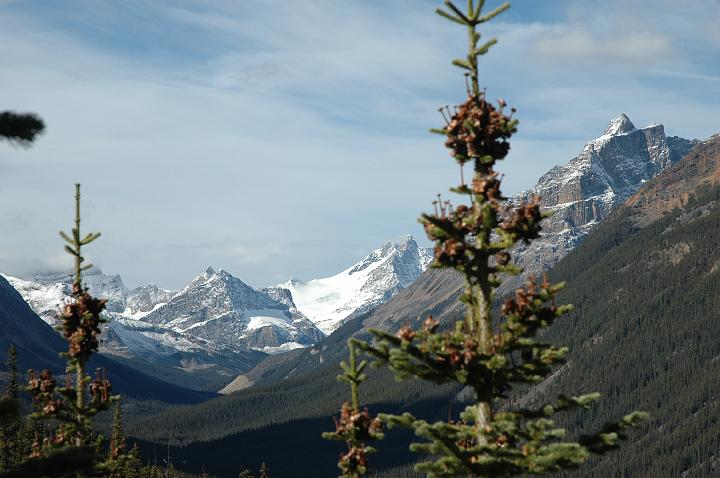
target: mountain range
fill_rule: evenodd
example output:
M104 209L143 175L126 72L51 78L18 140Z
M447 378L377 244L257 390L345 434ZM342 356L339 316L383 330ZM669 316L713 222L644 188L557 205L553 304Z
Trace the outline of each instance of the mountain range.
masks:
M541 236L528 246L521 244L513 251L513 261L525 269L525 273L505 280L497 292L498 297L510 293L529 275L547 271L578 245L615 210L649 181L676 163L702 142L665 135L663 124L655 124L642 128L636 128L625 113L611 120L601 136L586 143L577 156L543 174L533 187L511 197L509 202L518 203L539 194L543 210L552 211L553 215L544 220ZM406 323L418 323L430 314L437 318L455 317L462 313L462 305L457 299L462 290L463 278L452 270L430 268L415 281L412 286L398 292L393 299L379 306L366 320L366 327L394 330ZM253 370L240 376L222 391L226 393L254 384L275 380L290 369L294 373L314 367L328 359L321 353L311 354L316 349L275 358L267 358ZM292 359L296 355L305 357L297 363ZM285 361L290 361L297 366L286 366Z
M595 460L581 476L714 476L720 426L714 377L718 374L717 320L720 261L717 245L720 232L720 134L703 141L666 136L662 124L637 129L625 114L613 119L601 137L588 142L576 157L544 174L533 188L509 198L515 204L540 194L542 208L555 214L543 222L543 235L529 246L515 248L512 259L530 274L548 270L552 279L570 282L560 298L577 306L570 318L553 327L546 338L570 346L567 364L540 386L513 393L512 399L531 406L564 389L579 393L599 389L605 398L589 419L571 416L567 425L571 434L582 433L579 423L599 426L603 421L636 408L649 411L653 418L647 433L619 453ZM398 244L390 242L334 276L306 281L295 279L264 289L254 289L224 270L206 269L179 292L148 285L128 291L119 276L106 276L96 269L85 276L92 293L108 298L109 322L97 364L113 370L122 392L169 400L158 377L175 384L168 389L186 404L210 398L177 386L222 392L227 395L192 407L172 409L151 417L133 416L129 429L147 453L170 435L184 437L185 446L171 451L188 469L232 476L241 465L260 465L252 460L267 461L277 476L289 476L290 470L314 465L323 456L316 476L331 476L338 450L318 438L331 424L330 416L346 398L345 387L335 382L338 362L346 357L348 337L367 338L370 326L392 331L404 324L414 324L431 314L447 325L462 316L464 310L457 300L463 283L455 271L430 269L431 253L409 237ZM0 347L16 341L22 365L58 367L55 355L64 342L27 307L51 324L57 305L69 299L69 275L45 274L26 280L0 276ZM416 382L397 384L385 371L373 371L363 390L363 402L389 411L420 410L439 419L464 401L462 390L450 387L435 387ZM374 463L402 467L389 476L410 476L406 442L393 433L384 441ZM498 297L515 288L521 277L502 284ZM228 448L243 450L229 458ZM297 434L309 437L298 445Z
M274 287L256 290L222 269L217 271L209 267L179 291L166 290L151 284L128 290L119 275L105 275L98 269L92 269L83 276L85 284L93 295L108 298L107 317L111 320L104 328L104 337L100 350L121 362L155 376L193 389L214 391L223 387L239 373L248 371L268 354L280 353L317 343L352 314L368 310L388 300L419 277L430 261L430 251L420 248L410 235L398 244L389 242L344 271L332 277L305 282L295 279ZM70 300L72 277L68 274L39 274L28 280L3 275L41 318L50 325L55 325L58 306ZM324 314L324 310L333 310L329 321Z
M459 306L455 299L462 288L461 278L450 271L425 271L432 260L432 252L419 246L410 235L399 243L388 242L345 270L330 277L308 280L292 279L272 287L256 290L224 270L206 269L180 291L167 290L151 284L128 290L119 275L105 275L99 270L89 270L84 279L92 294L108 299L108 323L101 350L127 365L136 367L152 375L198 390L230 391L257 381L258 371L269 378L268 369L287 358L265 358L270 355L311 346L352 318L380 307L379 313L373 314L372 326L394 328L402 321L414 320L431 310L436 315L456 313ZM554 214L544 222L542 236L528 246L520 246L513 251L513 260L531 274L547 270L581 242L602 221L646 182L679 160L698 142L666 135L660 123L637 129L623 113L610 122L603 135L587 143L576 157L544 174L533 188L513 196L509 201L517 203L539 194L542 207ZM41 274L27 280L4 276L47 323L53 325L58 305L69 299L71 277L67 274ZM500 295L509 292L522 280L520 276L507 281L500 289Z
M720 257L717 245L720 234L720 134L695 145L680 161L672 160L653 178L647 179L627 200L613 208L549 271L552 280L569 282L558 300L575 304L574 312L551 328L546 339L570 347L567 364L538 386L515 391L511 398L531 408L559 392L578 394L599 390L604 398L590 410L569 415L565 424L573 437L606 421L636 408L651 412L651 423L621 450L593 460L572 476L717 476L720 427L716 378L720 372L719 324ZM267 358L248 375L252 386L191 408L179 409L135 422L131 428L146 450L168 432L185 438L184 447L173 447L171 452L191 470L204 470L230 477L240 465L254 466L264 460L278 476L292 476L293 470L313 468L316 476L335 476L334 462L341 448L319 438L319 433L332 427L332 416L348 394L345 385L335 382L339 361L347 357L346 340L350 337L368 338L367 327L378 326L391 330L431 313L446 324L463 316L456 304L456 284L452 271L429 270L386 304L346 321L332 334L314 346ZM463 395L459 389L429 385L416 381L396 382L383 370L370 370L370 378L361 389L361 400L375 412L421 411L431 419L446 420L451 411L462 410ZM378 445L380 452L371 458L376 469L391 465L397 468L377 476L415 476L411 470L413 456L406 451L410 437L392 429ZM237 455L227 456L228 449L238 450Z
M41 320L9 282L4 277L0 277L0 361L5 362L7 349L12 344L17 349L18 370L26 370L30 368L51 370L55 374L65 374L64 361L59 358L58 353L67 350L67 342L47 324ZM97 368L105 369L113 385L113 390L122 394L127 398L150 400L176 404L183 403L197 403L210 398L213 394L192 391L156 378L116 361L111 357L101 354L95 354L90 361L88 369L93 370Z

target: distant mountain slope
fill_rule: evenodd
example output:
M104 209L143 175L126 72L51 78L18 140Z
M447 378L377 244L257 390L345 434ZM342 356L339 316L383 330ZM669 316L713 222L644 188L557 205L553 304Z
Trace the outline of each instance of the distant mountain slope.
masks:
M646 434L577 474L589 477L620 476L636 477L655 476L711 477L720 475L720 396L717 389L720 372L720 190L720 135L698 146L680 162L646 185L582 244L557 265L550 274L554 280L567 280L569 285L560 297L562 301L576 304L576 311L551 331L550 338L570 346L569 364L534 391L552 396L559 390L578 392L599 390L604 396L591 415L589 425L595 425L632 409L646 409L652 417ZM572 416L568 422L573 429L577 423ZM531 402L538 397L531 394L524 399Z
M425 270L432 259L431 251L419 247L413 237L408 235L400 244L388 242L381 248L375 250L362 260L336 275L326 278L316 279L306 282L295 279L266 290L276 294L284 290L288 292L293 305L324 332L328 334L338 328L343 321L354 313L362 313L378 305L388 301L401 290L411 285Z
M31 368L42 369L47 368L58 374L64 374L64 362L59 358L58 352L68 349L65 340L35 314L15 289L4 278L0 276L0 360L4 363L9 345L14 344L18 352L19 370ZM96 353L91 361L90 370L98 367L105 368L116 392L137 398L158 400L169 403L198 403L209 398L213 395L184 389L144 374Z
M152 285L144 286L128 291L119 275L107 276L97 269L91 269L84 275L84 280L91 293L99 297L108 298L108 309L104 315L111 321L103 327L103 340L100 345L100 352L113 356L115 360L165 381L193 389L215 391L223 387L239 373L250 369L266 355L241 345L237 346L214 342L205 338L179 332L142 321L143 316L161 306L177 293ZM68 274L38 274L31 280L24 280L0 274L15 288L38 315L48 324L56 326L59 307L70 299L72 276Z
M554 210L555 214L543 222L543 234L528 248L520 248L513 253L514 261L531 272L547 270L575 247L614 210L651 178L678 161L698 141L665 136L663 125L653 125L640 129L635 128L625 114L611 121L603 136L586 144L579 155L563 166L556 166L543 176L532 189L514 196L511 200L517 202L535 194L547 194L542 199L543 208ZM429 313L441 321L452 321L463 313L463 306L457 300L463 286L463 278L454 271L430 268L405 289L400 290L387 302L378 306L365 321L365 326L395 331L405 323L420 323ZM320 345L309 351L265 360L252 371L244 373L222 392L226 393L256 384L275 380L283 376L281 372L307 370L318 366L326 360ZM498 290L499 296L510 292L521 283L522 278L511 278Z

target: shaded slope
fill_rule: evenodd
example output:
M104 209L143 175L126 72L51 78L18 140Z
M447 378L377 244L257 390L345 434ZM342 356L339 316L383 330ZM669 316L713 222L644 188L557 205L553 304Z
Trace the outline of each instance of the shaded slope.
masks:
M551 338L568 345L572 351L567 366L550 381L535 389L551 396L559 390L579 392L599 390L604 398L593 412L590 422L596 425L634 409L644 409L653 415L647 434L576 476L717 476L720 471L718 456L720 441L720 398L717 385L720 372L720 181L720 136L698 147L680 163L645 187L582 244L555 267L551 274L554 280L568 280L569 285L562 295L562 300L577 305L573 316L551 331ZM578 423L574 417L568 421L572 429Z

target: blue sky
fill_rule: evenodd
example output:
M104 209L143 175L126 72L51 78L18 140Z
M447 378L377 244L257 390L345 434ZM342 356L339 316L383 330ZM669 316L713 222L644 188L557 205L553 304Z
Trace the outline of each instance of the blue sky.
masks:
M456 181L457 172L441 141L426 131L442 123L436 107L463 100L463 78L449 60L464 53L464 31L432 13L441 2L425 0L162 1L0 1L0 108L37 112L47 121L47 131L30 150L0 146L0 271L25 277L35 271L68 267L56 230L70 226L73 182L83 182L86 226L104 233L88 254L107 273L120 273L130 286L151 282L170 288L179 288L208 265L227 270L254 286L265 286L294 277L307 279L335 274L385 242L410 233L420 238L423 232L415 220L435 196ZM550 166L570 160L588 140L601 135L611 118L626 112L637 126L663 122L668 134L702 139L720 130L720 4L719 0L653 1L519 0L483 32L500 40L481 62L481 80L492 98L502 97L517 108L521 125L506 163L504 188L509 194L530 187Z

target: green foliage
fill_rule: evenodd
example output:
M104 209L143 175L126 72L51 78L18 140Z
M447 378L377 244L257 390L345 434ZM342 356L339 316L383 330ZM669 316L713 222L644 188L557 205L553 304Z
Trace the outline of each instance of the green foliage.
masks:
M367 375L363 373L367 365L366 360L357 364L356 353L356 341L352 339L347 343L350 352L349 363L342 361L341 367L345 373L338 376L338 380L351 386L351 403L345 402L341 410L340 418L335 420L336 431L332 432L327 432L322 435L324 439L343 441L347 443L348 449L347 453L341 455L338 465L342 473L341 478L355 478L367 473L367 455L376 451L373 447L366 445L367 441L383 439L383 435L380 421L376 418L371 417L367 409L361 411L359 403L359 385L367 379Z
M488 102L478 86L477 57L486 53L496 40L479 45L480 35L475 28L510 7L506 4L486 15L480 15L484 1L469 0L465 13L448 0L445 4L448 10L437 10L440 15L467 28L469 42L467 59L452 61L471 78L467 100L454 109L440 110L447 124L437 131L447 136L445 144L460 167L460 185L450 190L460 195L463 203L455 207L438 194L434 214L423 214L420 219L429 238L435 242L435 267L454 269L465 277L465 288L459 299L466 305L466 318L457 321L452 330L440 331L439 323L429 316L418 331L404 325L397 334L371 329L375 342L355 341L350 344L351 365L343 364L344 374L338 378L351 384L352 410L358 411L357 391L364 363L355 368L355 347L359 348L392 370L398 379L417 378L440 384L455 383L475 391L475 402L466 407L457 419L431 423L407 413L400 415L382 414L378 417L390 427L399 426L413 430L420 441L411 445L411 451L430 456L428 460L417 464L414 468L432 478L457 476L498 477L557 472L582 465L592 453L603 453L618 446L618 441L627 437L625 431L646 419L646 414L635 412L578 441L565 441L566 430L555 425L555 414L575 408L587 408L600 397L595 393L577 396L560 395L557 400L534 409L515 409L503 401L513 389L541 382L563 363L568 350L537 338L558 319L573 308L568 305L556 305L555 297L565 285L531 279L503 304L499 316L492 313L495 289L503 277L520 274L521 270L511 263L511 250L520 242L528 243L539 236L543 215L536 197L529 202L507 206L500 190L501 182L493 166L510 152L509 138L516 132L518 121L504 112L505 102L500 100L497 107ZM366 473L365 441L374 437L369 434L341 432L354 429L346 425L349 407L344 405L336 432L324 435L330 439L346 439L350 451L338 461L344 477L356 477ZM474 174L471 185L464 184L463 165L472 163ZM353 452L363 459L352 462Z
M254 478L254 474L253 474L252 470L251 470L247 468L243 468L239 473L238 477L241 478Z
M21 415L21 405L18 394L17 369L17 358L15 346L11 345L9 349L7 361L8 379L0 400L0 472L11 470L21 463L29 452L33 434L33 427Z
M124 452L125 444L125 437L122 422L122 413L120 401L116 401L114 406L109 453L111 457L116 456Z

